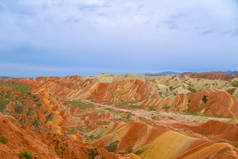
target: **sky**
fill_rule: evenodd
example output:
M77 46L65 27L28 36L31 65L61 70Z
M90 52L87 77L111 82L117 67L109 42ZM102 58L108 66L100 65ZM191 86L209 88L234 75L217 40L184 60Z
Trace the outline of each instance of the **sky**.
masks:
M238 0L143 0L28 0L0 0L0 76L25 77L48 76L87 75L94 75L102 73L120 74L129 73L141 74L147 72L153 73L166 71L185 72L197 72L238 70Z

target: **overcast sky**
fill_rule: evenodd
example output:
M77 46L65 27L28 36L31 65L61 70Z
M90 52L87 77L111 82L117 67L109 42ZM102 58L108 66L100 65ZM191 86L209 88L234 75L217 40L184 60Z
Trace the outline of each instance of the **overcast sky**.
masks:
M176 71L180 72L187 71L215 71L238 70L238 0L0 0L0 75L19 77L30 77L56 75L61 76L78 74L79 75L95 75L103 72L115 74L130 73L158 72L165 71Z

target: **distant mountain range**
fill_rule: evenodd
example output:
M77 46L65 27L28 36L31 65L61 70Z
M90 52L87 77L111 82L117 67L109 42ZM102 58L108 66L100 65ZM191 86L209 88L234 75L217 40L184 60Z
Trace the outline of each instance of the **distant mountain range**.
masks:
M216 73L221 74L226 73L232 75L238 75L238 71L222 71L206 72L179 72L169 71L166 71L162 72L153 73L147 72L143 74L145 75L154 75L152 76L165 75L180 74L205 74ZM5 76L0 76L0 79L6 79L13 78L15 77ZM92 75L91 77L93 77Z
M163 75L178 74L196 74L211 73L221 73L234 74L238 74L238 71L224 71L210 72L184 72L182 73L170 71L164 71L166 72L151 73L144 73L144 75Z
M168 71L164 71L166 72L153 73L145 73L145 75L163 75L176 74L181 74L177 72Z
M228 71L225 73L232 74L238 74L238 71Z
M1 79L8 79L12 77L4 76L0 76Z

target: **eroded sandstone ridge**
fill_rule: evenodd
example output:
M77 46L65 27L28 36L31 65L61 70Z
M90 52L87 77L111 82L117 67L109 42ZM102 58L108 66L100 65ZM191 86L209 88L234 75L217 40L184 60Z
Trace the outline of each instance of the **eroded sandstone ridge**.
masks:
M0 80L0 158L7 159L17 158L58 159L115 159L204 159L212 158L221 159L238 158L238 136L237 124L238 110L237 93L238 81L235 75L209 73L211 74L186 74L155 76L126 74L122 75L115 75L103 74L93 77L70 76L64 77L48 77L13 79L9 78Z

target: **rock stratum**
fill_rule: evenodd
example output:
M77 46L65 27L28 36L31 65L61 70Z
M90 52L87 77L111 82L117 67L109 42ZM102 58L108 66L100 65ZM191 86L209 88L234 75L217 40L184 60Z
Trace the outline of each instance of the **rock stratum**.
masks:
M202 74L187 74L165 75L156 76L127 74L123 75L115 75L103 74L93 77L72 76L62 77L14 78L1 78L0 83L0 158L7 159L21 158L48 159L234 159L238 159L238 132L237 125L238 109L237 94L238 80L234 74L210 73Z

